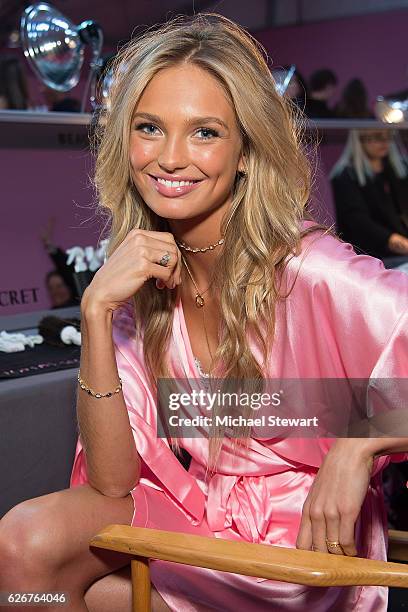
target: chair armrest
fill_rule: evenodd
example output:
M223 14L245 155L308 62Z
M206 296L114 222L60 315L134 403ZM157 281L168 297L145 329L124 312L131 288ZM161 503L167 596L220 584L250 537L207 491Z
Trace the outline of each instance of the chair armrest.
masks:
M127 553L134 556L158 559L274 580L313 586L383 585L408 588L408 565L303 550L275 546L234 541L159 530L133 527L126 525L108 525L91 539L90 545L101 548Z
M408 531L394 530L390 529L388 532L388 559L394 559L400 561L408 561Z

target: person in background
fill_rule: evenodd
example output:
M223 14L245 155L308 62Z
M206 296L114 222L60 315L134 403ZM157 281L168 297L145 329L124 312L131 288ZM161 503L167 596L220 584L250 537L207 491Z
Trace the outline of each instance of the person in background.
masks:
M45 281L50 300L52 304L51 308L54 309L79 305L78 297L75 297L73 288L67 284L65 280L57 270L52 270L47 273Z
M40 236L46 250L55 265L55 269L47 273L45 281L48 293L52 304L52 308L58 308L79 305L79 294L74 279L74 270L72 265L67 265L67 257L64 251L53 243L52 238L53 229L55 224L55 217L50 217L46 226Z
M335 203L338 230L341 238L354 246L356 250L383 260L385 267L391 268L403 266L404 272L408 267L408 169L406 160L396 142L392 130L351 130L344 152L330 173Z
M330 101L335 93L338 80L333 70L327 69L320 69L312 73L309 80L309 94L307 97L304 111L307 116L311 118L335 118L335 111L328 106L329 101Z
M27 109L27 104L28 94L26 82L19 59L17 57L5 56L0 59L0 109L15 110L23 110Z
M363 81L357 78L353 78L347 83L342 92L341 98L335 109L336 114L340 118L374 118L372 111L370 111L368 101L368 93Z
M45 86L44 86L42 90L43 95L45 99L49 111L54 112L81 112L81 102L77 99L71 96L70 96L68 92L60 92Z

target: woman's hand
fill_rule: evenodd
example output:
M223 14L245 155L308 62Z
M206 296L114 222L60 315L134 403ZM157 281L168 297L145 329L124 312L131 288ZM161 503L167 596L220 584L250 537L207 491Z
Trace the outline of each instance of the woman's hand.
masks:
M126 237L120 245L96 273L92 281L85 291L82 300L81 307L89 306L89 304L96 304L104 309L113 311L117 309L139 290L146 281L151 278L156 278L156 286L160 289L166 286L171 289L181 282L181 255L172 233L134 229ZM159 261L167 252L171 257L166 265L160 265Z
M357 555L354 531L355 525L368 489L374 457L367 449L363 439L338 439L328 452L317 474L303 507L301 523L296 544L297 548L353 556ZM330 542L339 542L341 547L327 546L326 539Z

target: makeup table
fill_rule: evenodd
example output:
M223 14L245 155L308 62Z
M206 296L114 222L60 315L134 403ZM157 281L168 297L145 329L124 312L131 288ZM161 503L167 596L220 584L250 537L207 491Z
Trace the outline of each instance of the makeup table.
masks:
M78 369L77 358L72 358L73 353L71 348L69 353L73 366L65 369L8 379L0 378L0 517L4 515L10 508L22 501L68 487L77 437L76 402L77 373ZM61 317L80 317L79 306L69 308L41 311L6 317L0 317L0 329L10 332L22 332L27 335L37 333L36 326L42 317L49 315ZM2 352L2 359L7 354Z

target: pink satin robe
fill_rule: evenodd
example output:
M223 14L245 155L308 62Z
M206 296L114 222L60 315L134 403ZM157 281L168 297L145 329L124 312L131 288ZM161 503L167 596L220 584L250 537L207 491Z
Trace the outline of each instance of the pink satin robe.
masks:
M295 547L304 502L317 471L333 439L250 440L250 453L233 460L228 443L224 445L217 470L208 483L204 481L208 442L203 438L184 438L180 443L192 456L190 468L186 472L164 440L156 437L156 407L146 375L141 345L133 338L133 308L128 304L114 313L114 338L117 363L134 438L143 466L141 480L131 493L135 507L132 525L287 547ZM332 237L314 234L303 239L302 254L291 260L286 272L289 282L299 274L289 298L277 306L276 333L268 374L270 378L370 378L407 377L408 371L408 277L405 273L385 269L378 259L355 254L351 246ZM257 612L265 610L302 611L312 604L314 612L333 611L383 612L387 607L387 589L383 587L341 587L319 588L267 580L155 560L151 562L152 582L171 609L186 612L210 610ZM386 559L386 522L380 472L390 460L401 461L406 456L401 453L376 459L368 492L356 528L358 555L373 559ZM170 358L178 376L198 379L198 375L180 300L174 313ZM87 482L86 460L79 437L71 479L71 487ZM256 345L249 339L256 355Z

